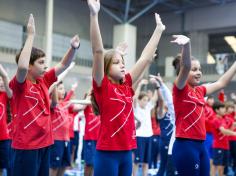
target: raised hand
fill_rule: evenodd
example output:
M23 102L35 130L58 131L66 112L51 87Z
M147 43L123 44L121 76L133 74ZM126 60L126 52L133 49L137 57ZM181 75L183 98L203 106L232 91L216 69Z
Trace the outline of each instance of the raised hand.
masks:
M1 64L0 65L0 76L4 77L4 78L8 76L7 72L5 70Z
M139 83L139 85L147 85L148 84L148 80L144 79L142 79Z
M163 82L162 78L158 72L157 76L153 75L149 75L150 79L150 82L157 85L159 87Z
M115 50L120 54L123 56L127 54L127 52L128 44L125 42L121 42L123 43L119 43Z
M30 14L30 15L27 26L27 31L28 35L35 35L35 25L34 18L32 14Z
M72 84L71 89L75 91L78 86L78 85L77 81L76 83Z
M100 0L87 0L90 11L90 14L93 15L97 15L100 10Z
M78 35L75 35L71 40L70 42L72 47L72 48L77 49L79 48L80 44L80 40Z
M161 31L164 31L165 30L165 26L162 22L160 17L159 14L155 13L155 16L156 24Z
M171 41L171 43L175 43L179 45L185 45L189 43L190 41L191 40L187 37L183 35L173 35L174 40Z

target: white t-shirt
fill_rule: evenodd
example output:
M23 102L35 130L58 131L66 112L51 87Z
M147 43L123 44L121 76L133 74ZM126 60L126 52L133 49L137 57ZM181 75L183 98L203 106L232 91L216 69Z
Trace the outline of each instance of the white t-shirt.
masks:
M139 120L141 124L139 128L136 131L136 136L139 137L151 137L153 134L152 126L151 121L151 110L154 106L150 101L146 106L145 108L141 108L137 102L136 108L134 108L134 112L135 118Z

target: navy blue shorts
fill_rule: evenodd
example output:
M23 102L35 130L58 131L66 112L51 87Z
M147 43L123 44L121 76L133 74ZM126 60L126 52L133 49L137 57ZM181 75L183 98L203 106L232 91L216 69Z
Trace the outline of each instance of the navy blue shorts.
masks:
M151 137L139 137L135 138L137 139L137 148L138 149L134 150L135 159L134 160L135 163L148 163L150 161L151 155Z
M210 174L210 166L208 153L204 144L204 141L198 140L176 138L175 142L174 142L172 155L173 161L175 163L173 163L177 170L179 175L182 176L209 176Z
M44 147L44 148L32 150L22 150L14 149L13 152L14 157L13 162L14 162L13 167L13 176L49 176L49 166L50 148L48 147Z
M212 149L213 141L213 135L210 133L206 133L206 140L204 142L205 145L209 156L211 160L213 157L213 147Z
M228 164L229 154L230 156L229 151L230 150L220 149L214 148L213 151L213 164L217 166L227 166Z
M89 165L93 166L94 164L94 157L96 149L96 141L94 140L84 140L83 143L83 152L84 158L86 165Z
M50 151L50 168L58 168L70 166L71 162L71 160L70 147L69 142L63 141L55 140L53 145L51 146Z
M10 140L1 140L0 143L0 166L1 170L3 168L9 168L10 166L10 158L9 160L10 156Z
M94 176L131 176L132 172L132 151L105 151L97 150L95 151L94 164Z

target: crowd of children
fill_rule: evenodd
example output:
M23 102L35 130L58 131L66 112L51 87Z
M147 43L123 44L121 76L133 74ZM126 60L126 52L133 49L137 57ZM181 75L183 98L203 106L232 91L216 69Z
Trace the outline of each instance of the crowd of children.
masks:
M141 165L143 175L172 176L176 175L185 176L222 176L228 172L230 165L236 176L236 100L226 101L221 98L217 100L213 98L212 94L226 87L236 73L236 62L214 83L199 85L202 74L200 62L195 58L191 56L191 43L188 37L181 35L174 35L172 43L178 45L182 48L181 54L174 59L173 64L177 74L172 91L168 88L160 75L151 75L149 80L142 79L144 71L151 63L162 34L165 28L158 14L155 14L156 25L152 35L132 69L126 72L124 56L127 45L122 44L115 49L105 50L103 46L98 17L100 6L99 0L88 0L88 5L90 12L90 33L93 57L92 80L92 87L85 95L83 100L75 100L75 91L77 84L73 85L71 90L66 93L63 83L63 78L73 66L73 58L80 45L80 38L76 34L71 40L70 47L61 60L55 67L47 69L45 53L33 45L36 32L33 15L30 15L27 27L27 37L23 47L16 56L17 69L14 77L10 81L4 68L0 64L0 175L2 175L3 169L7 169L8 176L63 176L66 169L72 167L77 157L79 134L79 120L77 116L78 112L84 111L85 125L85 132L83 138L83 148L82 157L85 161L84 176L136 176ZM154 91L142 89L146 84L152 84ZM73 128L75 119L77 127Z

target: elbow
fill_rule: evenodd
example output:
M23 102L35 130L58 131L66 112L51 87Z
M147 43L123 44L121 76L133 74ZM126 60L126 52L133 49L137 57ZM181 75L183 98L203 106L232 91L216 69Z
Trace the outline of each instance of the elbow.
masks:
M96 47L92 48L92 51L93 55L98 55L96 54L103 55L104 53L104 52L103 48L94 48Z

